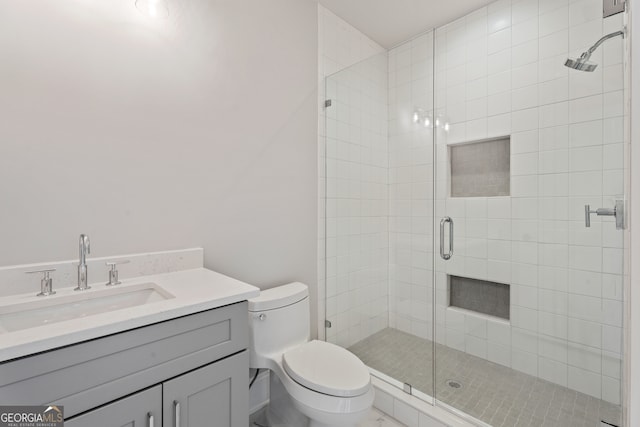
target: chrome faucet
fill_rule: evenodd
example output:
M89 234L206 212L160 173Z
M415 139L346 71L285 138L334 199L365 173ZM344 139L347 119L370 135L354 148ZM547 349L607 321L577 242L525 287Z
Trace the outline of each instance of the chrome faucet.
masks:
M73 290L80 291L90 289L90 286L88 286L87 275L86 254L90 253L90 245L89 236L81 233L79 240L79 254L78 277L78 286Z

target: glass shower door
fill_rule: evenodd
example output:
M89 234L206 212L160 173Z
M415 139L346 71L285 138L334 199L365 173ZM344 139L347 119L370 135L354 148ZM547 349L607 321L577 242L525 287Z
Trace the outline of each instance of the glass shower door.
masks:
M599 65L593 71L580 71L564 66L567 57L577 58L603 36L623 29L623 15L603 19L599 2L576 1L571 3L524 0L517 2L496 2L436 31L435 96L437 124L435 128L436 168L434 273L435 277L436 372L435 395L438 404L492 426L539 425L551 426L621 424L621 393L623 286L623 232L616 227L616 212L621 217L624 195L624 134L623 39L616 35L594 52L590 60Z

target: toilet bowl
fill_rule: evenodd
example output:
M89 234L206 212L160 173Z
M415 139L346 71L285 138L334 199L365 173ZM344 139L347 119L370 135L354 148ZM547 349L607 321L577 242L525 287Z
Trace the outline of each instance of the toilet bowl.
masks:
M260 296L249 301L250 349L250 368L271 370L271 387L270 412L286 424L297 427L354 427L371 409L375 397L367 367L354 355L345 349L330 343L310 339L309 304L307 286L298 282L262 291Z

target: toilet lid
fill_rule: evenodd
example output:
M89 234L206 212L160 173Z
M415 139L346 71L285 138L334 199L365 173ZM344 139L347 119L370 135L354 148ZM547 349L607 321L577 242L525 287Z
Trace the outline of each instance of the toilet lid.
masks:
M350 352L338 346L322 341L314 340L290 350L283 355L283 364L286 371L296 382L308 388L321 393L334 396L347 397L362 395L367 391L370 385L370 374L363 362Z

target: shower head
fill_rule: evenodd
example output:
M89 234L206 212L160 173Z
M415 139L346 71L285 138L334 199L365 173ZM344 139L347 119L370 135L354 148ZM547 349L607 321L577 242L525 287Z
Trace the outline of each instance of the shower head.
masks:
M597 65L596 63L589 61L590 57L601 44L608 39L620 36L624 37L624 31L619 31L606 35L600 39L590 48L585 52L577 59L569 58L566 61L564 65L570 68L581 71L592 72L596 69Z
M570 68L581 71L593 72L596 69L597 65L595 62L588 61L589 55L585 57L586 51L581 57L576 59L570 58L567 59L564 65Z

